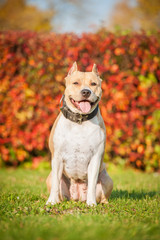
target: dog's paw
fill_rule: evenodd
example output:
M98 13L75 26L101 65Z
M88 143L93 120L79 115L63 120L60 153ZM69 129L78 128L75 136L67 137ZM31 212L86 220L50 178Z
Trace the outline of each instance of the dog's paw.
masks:
M96 201L87 200L87 205L90 206L96 206L97 205Z
M49 198L46 203L46 205L54 205L60 202L59 199L54 199L50 197Z
M107 199L105 198L104 198L99 202L102 204L108 204L109 203Z
M57 203L54 201L47 200L46 205L55 205Z

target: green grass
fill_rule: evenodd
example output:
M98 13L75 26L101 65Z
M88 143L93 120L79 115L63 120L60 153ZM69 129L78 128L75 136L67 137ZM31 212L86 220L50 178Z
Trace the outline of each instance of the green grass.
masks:
M0 239L4 240L19 239L44 240L42 239L53 240L63 239L67 240L86 239L130 240L130 239L149 240L160 239L160 229L159 220L160 200L159 196L160 184L160 176L157 174L148 174L137 172L130 170L124 170L113 167L109 168L109 173L112 177L114 181L114 188L108 205L102 205L100 204L95 207L89 207L84 203L69 201L64 202L53 207L45 207L45 203L47 199L48 195L45 182L49 170L28 170L20 169L0 170Z

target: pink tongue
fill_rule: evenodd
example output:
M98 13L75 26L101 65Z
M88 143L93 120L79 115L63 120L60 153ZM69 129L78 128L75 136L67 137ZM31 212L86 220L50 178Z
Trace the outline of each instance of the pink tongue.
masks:
M84 113L88 113L91 109L91 104L89 102L85 101L82 101L78 103L79 106L81 111Z

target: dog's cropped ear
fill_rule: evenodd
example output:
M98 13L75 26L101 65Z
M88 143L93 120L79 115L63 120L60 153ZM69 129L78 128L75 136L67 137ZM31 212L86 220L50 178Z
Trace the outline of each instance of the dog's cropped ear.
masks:
M92 73L93 72L98 76L99 76L98 69L97 70L97 66L98 65L94 64L92 69Z
M68 73L68 76L72 75L73 73L77 71L77 64L78 63L74 62L71 68Z

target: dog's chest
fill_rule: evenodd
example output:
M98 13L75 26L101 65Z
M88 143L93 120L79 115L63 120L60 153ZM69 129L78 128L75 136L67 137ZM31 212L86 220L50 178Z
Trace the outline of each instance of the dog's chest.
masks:
M87 180L87 173L88 165L90 161L94 155L98 150L99 143L103 141L104 136L103 132L99 126L96 117L91 121L87 121L80 125L76 123L72 122L68 120L62 115L56 127L54 135L54 148L57 153L62 160L64 164L64 171L68 177L72 178L76 180L76 179Z

